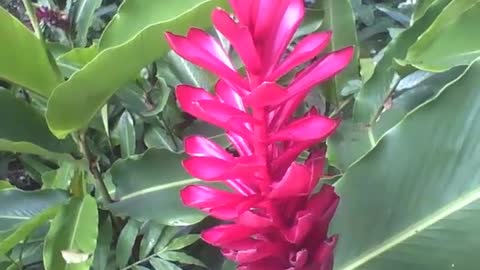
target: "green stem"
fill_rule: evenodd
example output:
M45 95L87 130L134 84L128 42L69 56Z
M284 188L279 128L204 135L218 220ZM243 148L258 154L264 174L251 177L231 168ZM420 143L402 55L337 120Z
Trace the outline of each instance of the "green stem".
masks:
M23 3L26 10L26 13L29 18L35 32L35 33L44 46L45 44L45 39L44 39L42 31L38 22L38 20L32 3L31 0L22 0Z
M164 252L164 250L160 250L160 251L154 253L149 256L146 257L142 259L120 269L121 270L126 270L131 269L131 268L140 264L146 262L155 257L156 257L163 252Z
M37 37L40 41L49 59L50 65L51 63L52 67L56 74L59 83L63 82L64 78L58 66L56 61L52 55L50 53L46 45L46 42L42 31L39 24L34 7L31 0L22 0L24 7L25 7L27 16L28 16L33 28L35 33Z
M354 100L354 96L352 95L347 99L341 102L337 108L328 116L331 118L332 118L338 115L350 102Z
M87 145L86 140L85 133L79 133L78 136L77 141L80 151L87 160L89 167L89 169L93 176L95 180L95 187L100 193L103 199L108 203L112 203L113 201L104 182L100 172L98 168L97 163L94 157L90 151Z
M374 136L373 131L371 126L369 126L368 129L368 135L369 141L372 147L374 147L376 145L376 141Z

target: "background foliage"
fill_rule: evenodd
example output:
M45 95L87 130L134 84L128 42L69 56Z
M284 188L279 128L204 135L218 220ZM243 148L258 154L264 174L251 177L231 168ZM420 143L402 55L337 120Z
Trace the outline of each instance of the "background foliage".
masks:
M221 132L179 111L173 93L173 88L181 82L210 89L215 82L213 77L170 52L163 35L166 30L181 33L194 26L204 28L218 35L210 26L209 14L215 6L227 7L227 0L145 1L131 0L46 0L28 1L0 0L0 163L0 209L0 269L93 270L113 269L158 270L233 269L233 265L223 261L219 251L199 241L198 232L218 222L180 204L178 190L199 180L189 178L180 165L183 155L182 137L195 133L211 137L227 148L229 143ZM357 47L355 59L344 73L313 91L304 104L305 110L314 105L324 114L344 119L340 128L328 141L327 183L335 185L342 199L331 232L341 234L335 265L336 270L433 269L478 269L480 238L475 237L480 227L480 145L478 141L480 114L480 38L477 29L480 24L480 0L409 0L405 1L345 0L307 0L307 16L295 39L312 32L330 29L335 32L329 51L353 44Z

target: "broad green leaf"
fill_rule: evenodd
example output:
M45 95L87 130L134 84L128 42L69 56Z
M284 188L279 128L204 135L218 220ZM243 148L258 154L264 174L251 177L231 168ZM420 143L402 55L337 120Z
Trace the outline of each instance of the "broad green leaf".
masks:
M117 242L116 251L116 263L119 268L122 268L126 266L130 257L132 253L132 249L135 243L135 239L136 239L141 226L141 223L133 219L130 219L122 230L120 234Z
M64 190L68 189L69 184L74 175L75 171L75 164L71 162L66 161L60 163L60 168L56 170L47 172L42 174L42 180L43 182L42 189L64 189Z
M113 236L113 229L111 220L108 214L105 219L101 225L100 224L99 233L97 239L97 244L94 257L93 264L93 268L96 270L101 270L108 269L107 266L110 252L110 248L112 244Z
M195 265L207 268L206 267L204 263L197 259L184 253L175 251L166 251L159 254L159 257L165 260L178 263L190 265Z
M21 270L17 264L12 264L5 269L7 270Z
M200 236L196 234L189 234L187 235L181 236L176 238L172 240L170 244L169 243L165 249L165 250L170 251L172 251L179 250L191 245L200 239Z
M62 207L59 213L52 222L48 233L45 240L45 245L43 253L44 263L45 270L88 270L92 263L95 250L98 232L98 214L97 205L95 199L88 195L83 198L72 198L68 204Z
M66 193L56 190L47 190L28 192L12 189L4 189L0 191L0 215L0 232L8 231L13 229L18 225L31 219L52 206L65 202L67 199Z
M180 139L166 130L162 127L158 126L152 126L147 128L144 139L145 145L149 148L166 149L171 152L179 152L182 143Z
M135 266L133 266L132 269L135 270L152 270L148 268L143 266L137 265Z
M431 4L437 0L417 0L416 4L415 5L415 9L413 15L413 20L417 20L423 16Z
M409 16L406 15L399 11L398 9L390 7L388 4L376 4L375 6L377 10L378 10L384 13L394 20L398 23L400 23L402 26L407 27L409 26L410 20Z
M336 131L334 135L328 138L327 143L327 155L329 163L341 171L344 172L357 160L371 149L376 143L372 128L367 126L362 123L356 123L350 119L342 122L340 126Z
M296 39L308 34L315 32L321 28L323 21L323 17L324 13L322 9L317 9L321 7L314 7L312 8L307 8L306 10L304 19L302 23L298 29L295 33L293 39Z
M449 269L476 269L480 261L477 250L480 250L480 238L471 236L476 235L480 222L480 180L478 172L478 166L480 159L480 145L478 141L480 114L480 95L478 91L480 67L478 60L458 79L442 89L436 98L410 113L405 119L386 134L372 151L350 168L343 178L336 185L336 189L342 199L330 231L341 234L336 256L336 269L402 270Z
M0 180L0 191L1 191L5 189L13 189L16 188L12 185L6 180Z
M157 73L159 77L164 78L166 82L169 86L174 87L180 84L186 84L211 90L216 81L216 77L195 65L191 63L179 56L173 52L169 52L165 57L157 62L157 67L158 69Z
M61 82L61 78L57 75L41 42L25 25L4 9L0 7L0 34L1 38L0 47L0 79L6 80L31 90L43 96L48 97L56 86Z
M60 207L52 207L24 222L12 233L7 237L0 241L0 254L5 254L13 248L18 244L23 241L36 229L54 217L58 211Z
M425 33L421 35L416 43L411 46L406 57L406 62L420 69L438 72L447 70L454 66L463 65L467 65L480 55L480 37L478 34L478 30L480 14L480 1L476 0L466 1L457 0L450 3Z
M142 259L148 256L151 252L157 243L164 229L164 227L153 222L148 223L148 224L146 232L143 237L140 246L140 250L139 255L141 259Z
M75 42L77 46L82 47L86 46L87 42L87 37L88 31L93 21L95 11L102 5L102 0L78 0L75 5L74 22L76 34L75 38Z
M228 139L226 135L224 130L215 126L214 126L202 121L195 121L189 125L184 131L185 136L193 135L197 135L199 134L210 139L214 141L218 144L224 147L227 147L231 145L231 143Z
M227 260L224 263L223 268L222 266L222 270L234 270L236 269L236 265L231 261Z
M325 15L323 21L322 28L333 32L333 35L329 49L331 51L338 50L350 46L357 46L357 35L354 12L351 5L350 0L324 0L319 2L323 10L325 10ZM328 83L329 95L333 96L334 100L337 100L343 88L347 86L348 81L352 80L359 79L359 50L357 49L353 58L349 66L343 71Z
M462 66L443 73L435 74L420 82L413 82L412 86L405 89L397 89L397 91L405 92L393 100L390 108L381 114L378 121L371 126L349 120L342 121L341 125L334 135L328 138L327 142L328 146L327 151L327 156L330 163L341 171L344 172L356 161L373 148L381 137L390 129L404 118L404 116L436 95L443 87L462 74L465 70ZM413 77L418 77L415 73L406 77L399 85Z
M373 75L375 67L375 63L373 59L371 58L365 58L359 60L360 64L360 72L363 83L364 82L368 81Z
M181 268L172 263L162 259L157 258L153 258L149 260L150 264L152 265L155 270L182 270Z
M145 92L137 83L132 83L127 84L119 89L115 94L115 96L124 107L130 111L135 114L144 115L151 111L151 109L148 105L148 100L146 99Z
M117 187L116 193L117 201L107 206L115 215L128 216L141 220L154 220L161 224L171 225L175 226L193 224L203 219L204 215L197 211L186 207L181 203L179 193L180 189L190 184L198 183L199 180L191 178L184 170L181 163L183 156L170 153L166 150L150 149L144 154L115 162L110 171L113 181ZM163 210L159 211L157 207L151 206L159 206Z
M136 142L136 137L133 119L131 115L128 111L124 111L119 120L118 121L117 125L111 135L118 138L120 144L121 156L125 158L135 154Z
M145 1L127 0L121 7L118 14L111 22L105 31L100 42L101 52L87 65L77 72L73 74L71 78L57 87L50 98L47 110L47 117L49 126L56 136L62 138L71 132L87 126L90 121L94 116L114 93L127 82L136 77L141 68L166 54L169 48L164 37L166 30L178 33L184 33L189 27L207 27L210 22L210 11L217 6L225 6L225 0L185 0L172 2L168 1Z
M60 157L62 153L69 153L75 148L72 139L59 140L50 132L43 116L25 102L15 97L6 91L0 91L0 113L3 117L0 129L0 151L27 153L50 157Z
M66 77L70 77L74 73L81 69L89 62L98 54L98 46L95 44L87 48L75 48L57 57L57 64L62 73Z
M449 0L437 0L427 11L425 15L414 23L411 27L404 31L388 45L382 58L377 64L373 75L364 85L362 89L356 98L353 116L356 122L372 123L376 120L377 112L382 109L384 103L392 91L391 84L395 74L394 59L403 59L406 55L409 48L417 39L431 24L444 8L448 4Z

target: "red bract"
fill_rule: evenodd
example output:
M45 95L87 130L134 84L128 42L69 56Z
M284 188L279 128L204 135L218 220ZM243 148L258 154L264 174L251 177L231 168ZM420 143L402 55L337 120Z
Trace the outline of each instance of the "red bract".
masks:
M191 29L185 38L168 32L166 36L173 50L182 57L220 77L213 94L203 89L184 85L179 86L176 91L178 102L183 110L201 120L223 128L239 155L234 155L207 138L196 136L185 138L185 149L189 157L183 164L185 168L192 176L207 181L221 181L229 187L230 191L220 190L205 186L194 185L186 187L180 194L185 205L197 208L228 223L203 232L202 237L205 241L220 248L226 257L238 263L241 270L322 270L333 269L333 252L337 238L327 236L328 227L339 200L332 187L325 184L319 192L313 193L322 173L325 160L325 150L315 147L335 131L340 121L320 115L314 108L303 117L296 119L292 116L303 100L314 86L331 78L347 66L353 54L353 48L349 47L315 59L329 44L332 34L328 32L312 34L299 41L290 53L285 52L304 16L304 0L278 0L273 4L271 0L230 0L235 17L220 9L213 10L212 17L215 28L229 40L245 67L245 76L239 72L220 43L201 29ZM287 85L278 84L279 79L291 72L297 73ZM310 156L303 162L296 161L300 154L310 149ZM293 70L306 64L302 69Z

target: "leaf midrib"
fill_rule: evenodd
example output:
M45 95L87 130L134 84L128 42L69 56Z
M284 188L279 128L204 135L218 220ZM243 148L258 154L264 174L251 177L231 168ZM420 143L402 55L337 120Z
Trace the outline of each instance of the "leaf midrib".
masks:
M367 263L371 260L379 256L421 232L438 222L480 199L480 186L472 191L463 195L418 222L408 227L404 230L383 242L362 255L357 260L352 260L344 266L339 269L344 270L353 270Z
M77 229L80 222L80 216L82 215L83 209L86 203L86 200L89 198L85 198L80 202L80 206L77 212L74 225L71 236L69 240L68 249L72 249L74 241L75 238L76 240L77 233ZM67 263L66 262L65 267L69 264Z
M161 185L147 188L134 192L119 198L119 201L124 201L128 199L132 199L132 198L159 191L179 186L182 186L199 182L201 181L197 179L186 179L188 180L184 180Z

